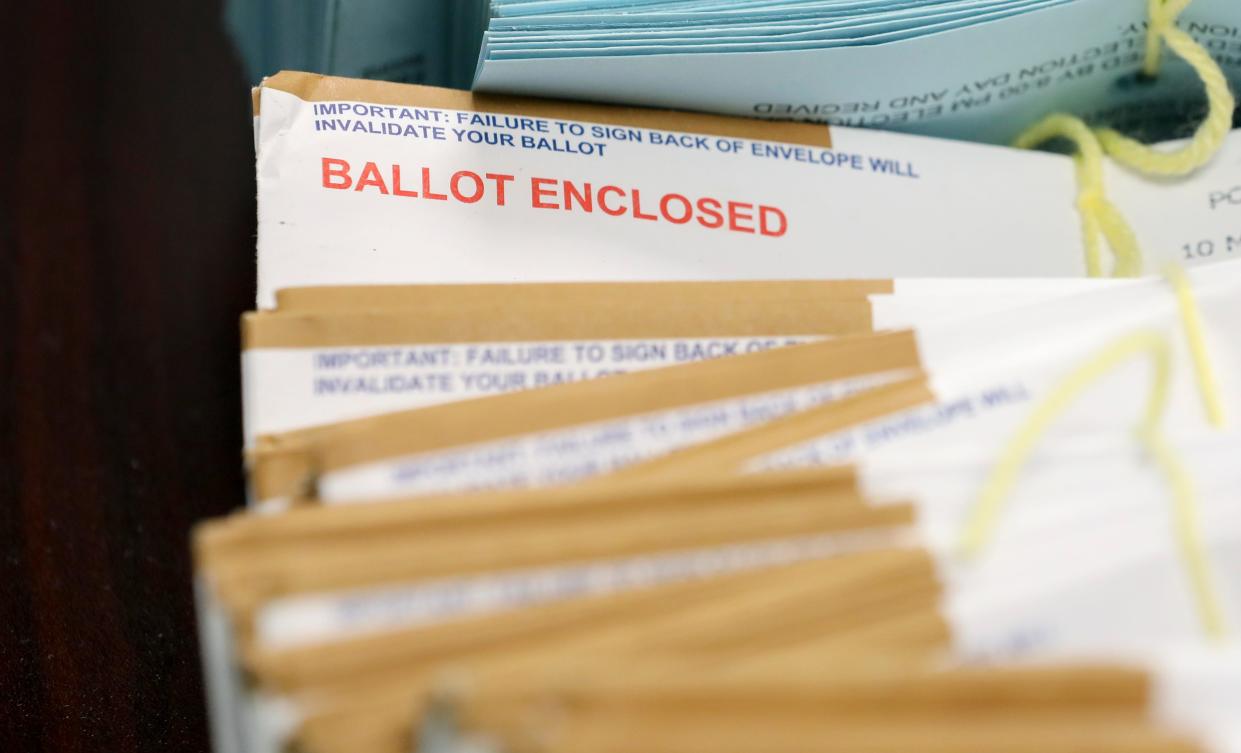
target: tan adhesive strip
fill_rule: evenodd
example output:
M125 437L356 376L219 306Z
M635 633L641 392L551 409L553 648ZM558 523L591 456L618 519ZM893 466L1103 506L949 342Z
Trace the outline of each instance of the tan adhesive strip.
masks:
M917 551L885 550L714 579L685 588L658 589L663 593L631 593L605 599L584 599L572 606L578 611L566 613L538 629L518 628L497 619L460 625L457 632L441 629L438 636L424 634L421 642L405 637L406 658L388 653L390 671L385 672L378 656L354 658L376 670L359 676L345 667L338 667L343 684L332 688L341 698L388 686L390 700L407 694L397 706L408 725L414 710L410 692L434 679L436 665L454 660L474 671L524 674L576 656L580 663L607 656L701 657L733 660L749 654L752 638L774 623L813 629L821 636L833 636L833 645L824 644L817 661L835 659L832 666L860 647L898 649L898 644L856 630L859 619L877 625L932 611L938 589L929 560ZM261 673L297 685L318 682L326 668L312 660L298 663L274 662ZM932 628L932 641L942 647L946 633ZM760 639L753 648L760 650L766 641ZM370 702L376 707L383 691Z
M452 89L337 77L294 71L283 71L266 79L253 92L253 109L256 116L260 114L260 92L264 87L291 93L305 101L352 101L379 104L485 112L646 128L831 148L830 130L826 125L762 120L647 108L627 107L497 95L486 95Z
M514 304L532 302L571 305L622 304L636 301L680 301L689 306L718 306L737 303L830 300L863 300L872 295L890 295L896 290L892 280L806 281L704 281L474 284L312 286L281 289L276 292L277 311L288 311L376 309L465 305L501 300Z
M909 525L912 521L910 509L899 506L869 507L848 490L821 489L810 495L760 495L718 504L681 508L669 496L667 508L638 514L620 508L574 519L511 521L505 526L480 526L452 531L407 532L399 538L377 531L371 538L319 543L310 562L300 540L284 541L215 558L207 572L220 600L244 624L262 601L292 594L334 592L391 584L410 584L466 575L486 575L558 565L572 565L665 552L686 552L747 542L770 541L807 535Z
M603 480L679 478L727 473L740 474L746 463L764 455L906 410L933 403L938 399L924 374L880 387L838 401L786 416L752 428L622 469L597 480Z
M780 723L816 723L854 733L858 719L871 732L874 724L908 726L894 750L922 750L909 735L929 733L928 720L938 720L958 729L975 724L992 734L968 736L972 745L988 738L1003 743L996 731L1047 741L1039 732L1053 719L1062 731L1085 724L1091 731L1085 739L1098 740L1099 732L1122 731L1132 740L1148 722L1149 677L1132 669L1085 665L1050 668L931 668L923 655L900 656L892 644L877 641L864 648L884 651L884 660L876 662L849 656L842 649L817 655L800 666L812 676L792 670L735 672L737 655L714 652L693 662L687 656L595 651L574 660L572 650L559 657L544 653L540 665L506 670L494 663L482 671L475 663L456 697L458 721L467 729L502 735L528 732L537 710L565 704L560 714L585 715L592 729L600 720L616 739L632 740L627 733L608 724L619 711L630 726L645 724L657 731L677 719L716 725L721 718L753 719L767 729ZM308 719L298 734L301 742L314 751L400 750L385 743L410 737L436 682L425 673L421 689L371 691ZM1167 747L1137 747L1132 750L1193 751L1187 743L1173 739ZM1038 746L1020 742L1012 751L1038 751ZM966 752L977 748L965 745L944 749Z
M501 615L487 615L409 630L356 643L350 651L325 646L325 655L317 658L307 651L269 653L254 666L262 679L288 689L307 685L342 686L361 681L367 685L389 673L398 685L411 676L418 683L418 669L443 660L494 657L497 661L529 661L519 654L532 652L543 660L570 650L659 651L672 655L714 633L719 639L752 635L757 625L745 619L778 602L789 606L774 619L816 623L824 636L834 632L824 616L833 614L837 621L856 622L864 609L904 612L932 607L940 589L931 560L918 549L881 549L720 575L712 578L582 598L566 602L536 606ZM895 603L900 595L911 596L907 605ZM323 660L330 651L333 667ZM658 632L646 632L652 626L662 626ZM835 599L806 599L813 595Z
M280 515L255 515L245 511L201 523L194 531L195 566L209 570L229 557L242 556L249 550L286 546L303 551L352 540L381 541L410 535L449 535L458 530L490 526L501 532L511 525L534 519L546 522L593 516L618 507L636 516L674 506L709 508L759 494L769 497L804 495L820 496L829 491L856 491L856 477L850 467L800 469L736 478L714 477L640 479L533 490L516 490L430 496L372 504L296 507Z
M1102 665L1066 665L995 667L965 666L946 668L894 665L879 661L828 672L812 664L756 663L738 672L736 667L704 667L693 673L680 672L675 665L637 660L622 666L589 667L576 674L551 670L513 682L504 677L488 678L464 691L462 700L470 706L554 698L581 699L596 708L658 709L673 706L686 710L710 705L733 713L808 712L828 711L859 712L880 704L888 709L981 712L1018 704L1031 710L1145 711L1153 697L1148 673L1135 667Z
M626 302L603 302L562 304L497 297L493 300L438 304L400 310L297 311L251 312L243 317L243 349L292 348L528 341L725 337L864 334L872 331L871 307L867 301L816 300L808 301L735 301L724 306L708 307L675 301L632 298Z

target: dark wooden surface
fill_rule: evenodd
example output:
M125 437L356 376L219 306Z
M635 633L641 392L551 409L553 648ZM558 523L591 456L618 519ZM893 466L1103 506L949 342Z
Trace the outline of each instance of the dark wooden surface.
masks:
M164 0L93 2L43 1L5 4L0 33L0 160L0 560L0 752L204 751L207 739L191 599L188 533L194 521L236 507L241 494L237 317L253 301L253 158L246 84L220 23L219 2Z

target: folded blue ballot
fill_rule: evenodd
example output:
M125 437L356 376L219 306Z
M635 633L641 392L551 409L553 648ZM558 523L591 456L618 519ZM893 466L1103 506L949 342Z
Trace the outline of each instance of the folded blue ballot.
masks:
M474 80L476 90L690 109L769 118L807 120L1007 144L1025 127L1052 111L1068 111L1152 141L1181 136L1197 122L1204 100L1198 78L1186 63L1168 55L1156 78L1139 76L1146 42L1148 0L478 0L456 4L457 30L475 25L481 41ZM1241 85L1241 0L1195 0L1177 22L1215 57L1234 86Z

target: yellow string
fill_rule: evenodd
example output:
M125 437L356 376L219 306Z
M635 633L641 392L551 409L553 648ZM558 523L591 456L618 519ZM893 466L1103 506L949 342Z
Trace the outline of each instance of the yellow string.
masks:
M963 531L959 546L962 556L969 558L976 556L990 540L1003 506L1032 451L1052 423L1092 384L1121 364L1138 355L1149 355L1153 368L1152 386L1137 433L1167 478L1172 492L1177 536L1204 631L1213 639L1220 639L1225 633L1222 611L1200 531L1199 516L1195 489L1182 461L1163 436L1160 426L1168 401L1171 364L1171 347L1167 338L1155 330L1141 330L1118 339L1066 376L1037 407L1007 444L986 482Z
M1164 276L1172 287L1177 299L1181 319L1205 413L1211 425L1217 428L1224 428L1225 422L1222 394L1219 387L1218 380L1207 346L1205 331L1199 309L1188 277L1178 264L1169 264L1164 270Z
M1180 549L1185 562L1203 630L1210 639L1217 641L1223 640L1227 633L1217 586L1208 559L1208 551L1203 541L1196 492L1191 477L1178 455L1158 429L1139 430L1139 436L1160 467L1172 487L1175 528Z
M1125 336L1105 348L1058 384L1009 441L983 487L977 503L964 530L960 545L961 552L968 557L976 556L990 539L1004 503L1034 448L1052 422L1075 400L1084 389L1122 363L1137 355L1149 354L1153 365L1153 381L1142 427L1156 427L1167 400L1170 369L1170 347L1166 338L1157 332L1144 330Z
M1081 219L1087 271L1090 276L1103 276L1100 236L1106 240L1116 259L1112 274L1119 277L1141 274L1141 252L1134 233L1117 208L1106 198L1103 183L1103 155L1109 155L1120 163L1145 174L1165 176L1184 175L1207 163L1222 145L1230 129L1236 103L1222 70L1206 50L1174 24L1192 0L1148 0L1148 28L1143 72L1149 76L1157 75L1160 66L1163 44L1188 63L1202 80L1208 103L1208 113L1188 144L1173 152L1157 151L1111 129L1092 130L1078 117L1057 113L1037 123L1016 139L1017 148L1033 148L1055 137L1067 138L1077 146L1076 163L1079 192L1077 202Z
M1106 198L1103 167L1104 153L1096 134L1079 118L1065 114L1054 114L1037 123L1019 136L1015 143L1017 148L1032 148L1055 138L1066 138L1075 144L1076 150L1074 158L1079 192L1077 202L1081 222L1088 274L1093 277L1104 276L1100 236L1106 240L1116 259L1112 274L1118 277L1132 277L1142 273L1141 253L1136 236L1121 213L1111 201Z
M1157 151L1110 129L1100 129L1097 134L1104 151L1118 162L1146 174L1165 176L1176 176L1190 173L1208 162L1222 145L1231 128L1236 102L1223 72L1211 55L1188 34L1174 25L1179 15L1192 0L1148 0L1149 19L1143 72L1150 77L1156 75L1159 69L1163 42L1174 53L1188 63L1202 81L1208 104L1208 113L1190 141L1180 149L1172 152Z

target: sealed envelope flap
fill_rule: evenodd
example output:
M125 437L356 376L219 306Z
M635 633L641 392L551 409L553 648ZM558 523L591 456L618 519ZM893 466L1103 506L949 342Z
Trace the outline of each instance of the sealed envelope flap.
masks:
M534 490L516 489L418 497L375 504L292 508L280 515L268 516L241 512L197 524L192 537L196 568L213 568L220 558L255 550L267 550L279 544L303 551L336 541L395 539L413 532L427 535L485 524L501 530L511 522L535 517L547 521L568 517L594 515L597 511L621 507L631 514L672 506L712 506L758 493L769 496L822 495L835 488L856 491L856 475L850 465L778 471L729 478L705 476L632 480Z
M745 463L764 454L936 401L936 396L925 373L917 373L904 380L885 385L827 404L789 415L713 441L688 447L614 472L604 477L610 483L620 480L693 477L700 474L711 475L743 473Z
M788 604L775 612L784 616L800 613L815 636L825 637L838 630L853 633L857 622L825 621L824 611L856 616L860 607L873 619L877 607L881 614L931 610L942 589L936 578L932 561L924 552L906 545L883 544L893 538L871 528L872 547L816 552L784 562L754 561L748 566L715 573L705 578L666 582L584 598L579 597L446 623L428 624L388 635L322 647L332 659L320 662L307 653L269 655L256 669L261 682L290 689L330 691L340 679L386 673L396 664L416 669L445 662L477 648L502 646L501 652L482 651L499 659L532 650L545 655L529 666L542 666L566 647L563 641L542 639L552 629L571 642L585 641L583 647L594 657L616 640L640 654L646 641L626 640L625 633L652 620L666 629L651 632L652 639L679 640L701 634L702 630L747 633L753 642L755 630L767 640L787 641L787 633L771 631L768 619L746 619L733 608L719 609L724 598L735 608L743 587L756 601L754 615L766 617L772 598ZM686 633L683 614L673 604L706 609L694 621L698 627ZM675 598L685 587L708 590L708 600ZM415 684L427 680L427 672L413 671L408 678ZM944 637L937 618L932 632L937 645ZM735 638L722 645L726 651L737 645Z
M848 337L824 343L804 345L560 385L550 388L515 392L261 437L251 457L251 482L259 499L287 496L314 475L367 462L591 422L843 378L918 368L921 364L915 340L909 331L888 334Z
M614 339L685 338L864 334L872 331L870 304L866 301L741 301L724 306L707 307L671 302L637 300L619 304L565 305L502 300L411 309L286 312L250 312L243 317L243 349L413 344L569 340L597 341Z
M831 148L830 129L825 125L764 120L645 108L604 105L496 95L484 95L466 91L419 85L337 77L294 71L283 71L266 79L253 90L254 115L259 115L260 90L264 87L285 91L305 101L354 101L385 105L427 107L465 111L473 111L646 128Z
M315 557L309 560L295 538L245 550L222 551L212 559L209 578L229 612L243 619L266 600L298 593L328 592L390 584L438 580L458 576L639 555L653 552L721 546L747 541L779 539L830 532L893 527L911 523L911 509L901 505L865 506L855 492L826 486L811 494L756 493L714 505L648 507L637 515L619 505L587 515L561 516L546 521L539 515L497 526L483 520L477 525L422 532L405 525L400 537L377 532L368 540L362 537L343 540L324 539L314 546Z
M803 300L864 300L873 295L893 294L896 286L892 280L872 280L706 281L502 283L418 285L322 285L284 288L276 291L277 310L339 310L423 307L430 305L455 305L496 300L508 302L529 301L574 305L616 302L629 304L676 300L688 305L722 305L744 302Z
M311 487L319 474L362 463L639 414L850 377L918 368L921 364L912 333L900 332L886 335L853 337L653 370L451 403L260 437L249 456L251 484L257 499L284 498Z
M469 535L490 543L476 552L491 552L523 531L549 531L575 521L588 524L579 535L588 537L615 535L611 521L657 516L664 521L682 520L686 534L696 533L711 519L737 522L745 537L760 538L781 503L801 500L824 515L843 528L903 522L907 520L875 517L857 493L851 468L834 468L730 478L660 479L654 484L644 482L512 492L489 492L375 504L297 507L277 516L239 514L197 525L193 538L196 569L208 573L211 584L237 598L236 586L250 589L255 604L265 584L287 587L291 580L270 570L289 567L304 570L313 580L298 576L299 590L330 590L325 577L339 588L414 578L416 572L426 573L430 546L448 554ZM748 507L769 512L766 520L743 525L734 519L736 511ZM324 573L318 556L337 551L341 566ZM379 572L375 556L397 568ZM420 558L400 557L400 551L420 551ZM658 549L650 535L639 539ZM852 511L865 514L859 520L850 517ZM306 551L317 552L314 559L304 557Z
M489 297L468 297L460 302L436 293L437 286L422 286L431 293L421 303L380 309L280 309L247 314L243 320L243 400L246 446L252 446L259 435L285 432L429 405L803 343L834 336L870 333L874 330L869 300L824 298L742 299L714 302L685 301L672 287L643 297L637 294L578 300L574 295L542 301L516 286L501 286ZM507 287L521 291L508 296Z
M547 430L578 423L603 420L781 388L883 372L920 369L921 361L913 333L904 331L878 335L864 335L652 370L499 395L383 415L264 437L259 446L259 455L285 447L332 447L333 452L325 459L325 470L377 459ZM352 440L374 439L376 443L365 448Z

